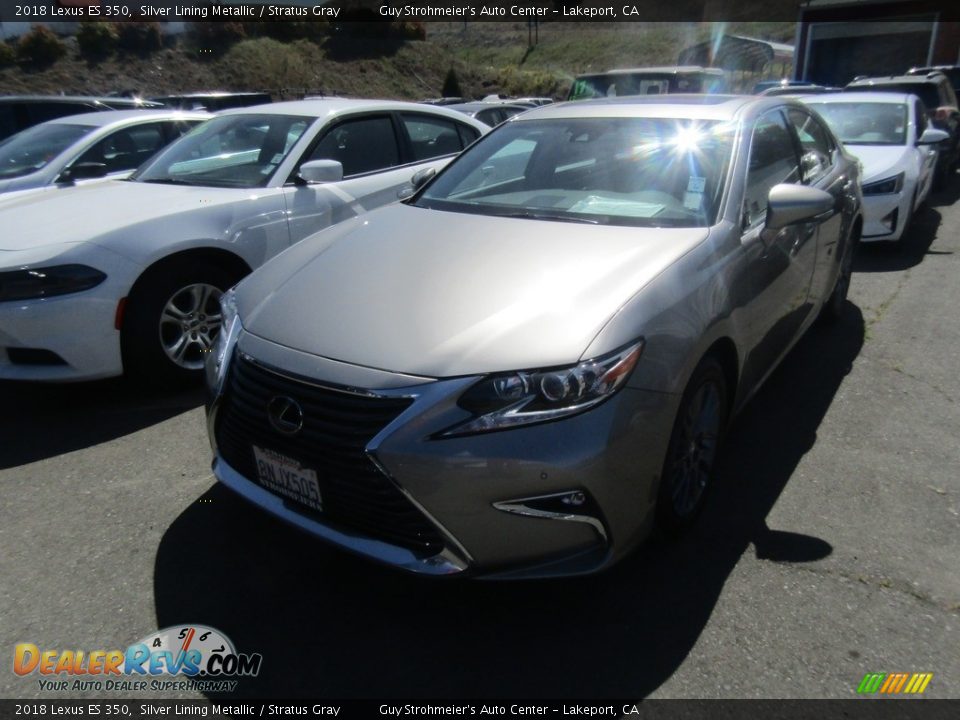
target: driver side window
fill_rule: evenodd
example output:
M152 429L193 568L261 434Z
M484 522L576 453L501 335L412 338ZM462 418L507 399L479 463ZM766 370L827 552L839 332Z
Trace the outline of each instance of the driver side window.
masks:
M395 134L392 119L388 116L355 118L342 122L326 132L307 160L327 159L342 162L344 177L388 169L400 164L399 148Z
M747 230L758 226L764 222L766 215L769 191L777 184L786 183L794 184L800 182L800 172L792 137L780 112L774 111L761 116L756 122L752 135L744 201L743 229Z

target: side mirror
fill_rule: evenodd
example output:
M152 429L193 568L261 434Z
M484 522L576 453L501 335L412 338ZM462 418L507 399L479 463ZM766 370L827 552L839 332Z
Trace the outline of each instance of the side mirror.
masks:
M934 128L927 128L917 141L917 145L936 145L949 139L949 134L942 130Z
M99 178L107 176L107 168L106 164L97 162L82 162L74 165L64 170L55 181L59 184L66 184L71 183L77 180Z
M431 179L435 176L437 172L436 168L433 167L429 168L425 168L415 173L411 180L411 185L414 192L418 190L426 184Z
M830 194L819 189L807 186L791 184L778 184L771 189L768 196L768 205L765 225L769 229L776 230L791 225L811 220L832 210L835 205L834 197Z
M431 179L436 175L436 168L425 168L415 173L411 179L411 184L402 188L397 194L398 199L405 200L410 198Z
M326 183L337 182L343 179L343 166L338 160L314 160L301 164L298 174L299 178L307 183Z

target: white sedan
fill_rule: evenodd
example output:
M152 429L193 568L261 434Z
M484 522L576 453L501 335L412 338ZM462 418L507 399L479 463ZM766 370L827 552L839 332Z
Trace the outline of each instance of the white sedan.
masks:
M859 159L863 167L864 226L861 241L899 241L918 207L926 200L931 188L938 154L937 145L949 137L946 133L929 126L926 113L920 99L913 95L872 92L845 92L801 97L804 103L819 113L851 153Z
M41 188L55 189L83 183L98 178L127 176L157 152L196 125L213 116L203 112L185 112L177 110L129 110L84 113L55 119L26 129L0 142L0 193Z
M445 108L390 101L331 99L270 104L227 111L185 134L126 180L112 180L51 193L32 194L0 202L0 364L0 378L69 381L115 376L127 371L146 381L170 381L198 375L220 328L219 296L248 272L307 235L398 199L408 192L413 175L438 169L489 128L477 121Z

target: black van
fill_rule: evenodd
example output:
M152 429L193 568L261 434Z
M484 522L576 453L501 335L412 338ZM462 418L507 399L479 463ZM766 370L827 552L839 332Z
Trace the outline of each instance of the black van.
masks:
M0 141L22 130L43 122L65 116L98 111L161 108L161 104L136 98L116 97L44 96L1 96L0 101Z

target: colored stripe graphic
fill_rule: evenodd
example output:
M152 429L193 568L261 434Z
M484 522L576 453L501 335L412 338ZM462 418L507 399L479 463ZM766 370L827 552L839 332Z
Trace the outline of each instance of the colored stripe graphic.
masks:
M861 681L857 688L857 694L872 694L878 692L882 694L920 694L924 692L932 679L934 673L867 673Z
M858 687L857 692L863 694L871 694L877 692L886 675L883 673L867 673Z

